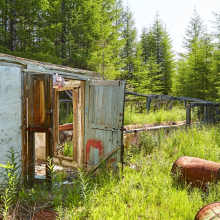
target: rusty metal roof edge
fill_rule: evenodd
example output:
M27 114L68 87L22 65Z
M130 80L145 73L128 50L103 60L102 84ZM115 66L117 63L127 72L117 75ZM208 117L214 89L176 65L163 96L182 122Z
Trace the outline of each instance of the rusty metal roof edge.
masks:
M28 66L29 65L33 65L43 67L45 70L45 72L50 71L60 71L64 72L63 75L71 76L76 74L79 75L89 76L92 78L102 79L100 73L95 72L87 70L78 69L60 65L53 64L39 61L14 56L6 54L0 53L0 61L11 63L19 64ZM27 70L29 69L27 66ZM66 71L66 75L65 73ZM30 70L31 72L31 69Z

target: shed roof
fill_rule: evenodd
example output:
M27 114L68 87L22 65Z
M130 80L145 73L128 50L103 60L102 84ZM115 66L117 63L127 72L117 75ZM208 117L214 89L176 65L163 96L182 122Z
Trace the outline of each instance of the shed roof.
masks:
M69 67L65 66L48 63L19 57L9 55L0 53L0 65L5 66L16 66L20 68L24 71L28 73L29 72L34 73L32 72L43 73L57 73L65 78L81 80L92 79L101 79L101 77L100 73L95 72L91 71L74 68Z

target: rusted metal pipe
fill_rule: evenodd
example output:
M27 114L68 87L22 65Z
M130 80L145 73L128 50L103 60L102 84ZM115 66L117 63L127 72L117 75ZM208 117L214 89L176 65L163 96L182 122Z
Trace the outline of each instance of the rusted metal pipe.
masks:
M188 184L192 184L192 186L203 187L209 182L215 182L219 180L220 180L220 163L204 160L199 158L186 156L182 156L175 161L171 170L171 173L177 176L178 180L180 181Z
M73 130L73 123L68 123L70 124L59 125L59 131L62 131Z
M216 203L212 203L207 205L200 209L196 216L194 220L209 220L216 219L214 220L220 219L220 202L214 202Z

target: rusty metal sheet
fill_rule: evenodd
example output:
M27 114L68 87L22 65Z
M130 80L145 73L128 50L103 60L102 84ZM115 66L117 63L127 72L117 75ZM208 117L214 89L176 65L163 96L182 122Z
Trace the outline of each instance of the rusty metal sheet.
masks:
M98 83L86 81L85 100L85 163L93 167L97 165L101 158L103 158L119 146L122 146L123 118L124 96L125 82L121 81L113 82ZM114 155L113 154L109 160L115 167L120 160L120 151L116 151Z
M219 220L220 218L220 202L214 202L216 203L212 203L207 205L200 209L198 213L196 215L195 220Z

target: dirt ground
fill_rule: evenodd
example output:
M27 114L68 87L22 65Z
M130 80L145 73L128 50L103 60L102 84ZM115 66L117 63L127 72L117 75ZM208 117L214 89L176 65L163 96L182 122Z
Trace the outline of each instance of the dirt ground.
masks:
M64 173L65 178L64 179L64 180L71 181L72 179L76 179L76 174L77 170L74 170L74 169L70 167L66 167L55 164L54 165L54 170L52 170L56 173ZM46 178L46 161L41 159L35 159L35 176L40 179L42 179Z

